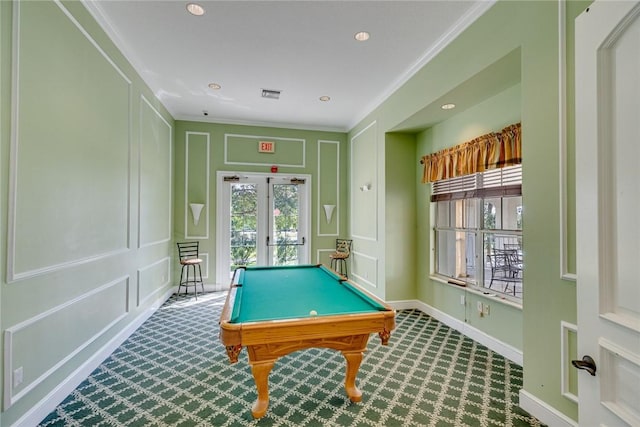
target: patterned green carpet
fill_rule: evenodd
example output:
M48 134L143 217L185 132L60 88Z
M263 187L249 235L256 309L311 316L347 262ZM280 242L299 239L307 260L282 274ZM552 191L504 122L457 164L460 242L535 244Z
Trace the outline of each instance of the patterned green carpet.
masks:
M270 404L268 414L260 420L252 420L250 408L257 394L244 349L239 363L231 365L219 340L217 321L226 296L222 292L200 295L197 303L193 297L172 297L48 416L42 421L41 426L401 426L540 426L539 422L517 406L518 392L522 385L522 368L419 311L411 310L400 311L397 316L397 328L392 333L389 346L381 346L377 335L372 335L356 382L363 393L363 402L350 403L343 389L345 363L341 353L332 350L312 349L298 352L278 360L270 375Z

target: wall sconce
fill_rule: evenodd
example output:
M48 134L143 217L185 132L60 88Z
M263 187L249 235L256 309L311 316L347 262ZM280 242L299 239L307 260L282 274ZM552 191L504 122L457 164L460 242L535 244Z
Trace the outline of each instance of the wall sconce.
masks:
M335 209L336 205L332 205L326 204L322 206L324 207L325 215L327 222L328 223L330 223L334 209Z
M366 192L371 190L371 184L368 183L364 185L359 187L361 191Z
M190 206L193 217L194 225L196 226L198 225L201 212L204 206L204 204L196 203L190 203Z

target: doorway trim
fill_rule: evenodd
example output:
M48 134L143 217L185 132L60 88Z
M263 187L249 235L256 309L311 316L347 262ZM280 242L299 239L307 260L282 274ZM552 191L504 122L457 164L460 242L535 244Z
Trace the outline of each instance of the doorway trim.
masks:
M244 178L260 179L273 178L296 178L305 180L307 195L304 199L305 218L302 233L305 238L305 244L302 249L304 256L307 262L311 262L312 231L312 176L308 174L267 173L239 171L226 171L218 171L216 175L216 240L215 244L216 250L216 282L225 288L231 282L224 274L227 268L227 257L225 254L228 250L229 242L222 238L227 235L222 231L226 223L226 219L229 215L227 211L230 208L223 198L224 191L223 187L225 183L224 176L238 176Z

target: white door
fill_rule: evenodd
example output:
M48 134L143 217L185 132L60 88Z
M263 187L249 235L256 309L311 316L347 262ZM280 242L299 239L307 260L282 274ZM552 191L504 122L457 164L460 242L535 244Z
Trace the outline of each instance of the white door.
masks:
M595 377L585 370L578 374L579 426L640 426L640 3L635 1L605 1L597 0L576 19L576 150L577 260L578 348L580 357L591 356L596 366ZM586 363L577 362L583 369Z
M292 265L308 263L310 258L309 226L310 222L309 190L310 184L308 175L294 176L233 172L219 172L217 176L217 224L216 228L217 244L217 283L227 284L235 268L240 265Z

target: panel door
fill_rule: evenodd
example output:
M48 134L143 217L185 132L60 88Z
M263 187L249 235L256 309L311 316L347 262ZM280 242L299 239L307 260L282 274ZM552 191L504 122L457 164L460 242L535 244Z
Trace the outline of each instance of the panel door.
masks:
M576 19L576 150L578 347L579 355L592 357L596 367L595 376L584 370L578 375L579 391L579 426L640 426L640 274L640 100L640 3L597 0Z

